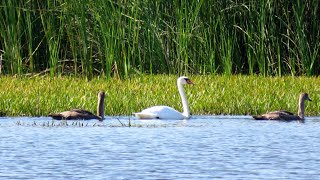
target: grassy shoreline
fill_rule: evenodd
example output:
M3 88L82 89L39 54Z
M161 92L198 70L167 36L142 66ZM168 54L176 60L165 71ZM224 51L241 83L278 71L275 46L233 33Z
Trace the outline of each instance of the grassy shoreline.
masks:
M177 76L171 75L144 75L142 76L135 76L124 80L116 79L94 78L90 81L86 81L85 78L71 77L57 77L53 78L45 77L22 77L2 76L0 79L0 111L5 112L7 116L47 116L49 113L58 112L75 108L83 108L96 113L97 94L100 89L106 92L105 107L106 115L130 115L145 108L156 105L168 105L182 112L181 102L176 85L176 80ZM196 115L219 114L230 114L234 115L257 114L272 110L285 109L297 113L298 96L300 92L308 92L312 101L306 104L306 116L317 116L320 112L319 94L320 90L320 79L316 77L269 77L234 75L230 76L212 75L190 75L189 78L197 84L185 87L191 113Z

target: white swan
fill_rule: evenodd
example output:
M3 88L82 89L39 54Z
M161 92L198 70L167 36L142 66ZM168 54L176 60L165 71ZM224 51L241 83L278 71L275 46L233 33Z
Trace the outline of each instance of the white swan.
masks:
M170 119L174 120L189 119L190 117L190 113L188 105L188 100L187 102L186 96L183 85L186 84L194 84L188 77L182 76L177 79L177 84L179 92L181 97L183 108L183 113L181 113L174 109L170 107L166 106L155 106L145 109L142 111L137 113L133 113L134 115L140 119Z

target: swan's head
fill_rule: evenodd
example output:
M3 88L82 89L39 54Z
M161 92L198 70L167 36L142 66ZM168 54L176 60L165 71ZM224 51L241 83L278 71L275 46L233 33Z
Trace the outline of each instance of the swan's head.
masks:
M301 93L300 96L300 98L299 99L303 101L308 100L308 101L312 101L309 97L307 93L303 92L305 93Z
M188 77L184 76L180 77L179 77L177 81L179 85L180 84L194 84Z

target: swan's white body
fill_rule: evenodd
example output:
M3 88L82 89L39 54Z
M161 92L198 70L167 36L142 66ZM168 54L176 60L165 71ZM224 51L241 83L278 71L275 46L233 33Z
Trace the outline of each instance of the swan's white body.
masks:
M193 84L189 79L189 78L183 76L178 78L177 83L178 89L181 97L183 108L183 113L181 113L174 109L170 107L166 106L154 106L146 109L138 113L134 113L134 115L138 117L140 119L157 119L176 120L189 119L190 117L190 113L188 105L188 100L187 102L186 96L183 85L186 84Z
M176 110L170 107L166 106L155 106L144 110L138 113L133 113L140 119L170 119L174 120L178 119L188 119L189 117L188 115L184 115Z

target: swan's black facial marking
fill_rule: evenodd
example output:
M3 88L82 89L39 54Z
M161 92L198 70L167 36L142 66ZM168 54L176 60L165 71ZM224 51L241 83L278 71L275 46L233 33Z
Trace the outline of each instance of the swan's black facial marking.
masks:
M187 83L188 84L195 84L188 78L184 78L184 79Z

